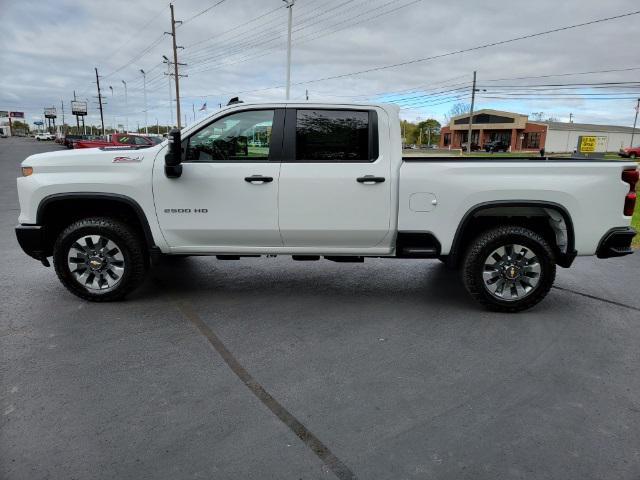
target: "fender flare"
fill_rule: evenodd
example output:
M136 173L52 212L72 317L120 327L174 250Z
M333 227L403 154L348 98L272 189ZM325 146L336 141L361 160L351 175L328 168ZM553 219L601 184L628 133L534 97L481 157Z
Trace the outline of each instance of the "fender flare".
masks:
M61 193L49 195L42 199L37 209L36 218L37 225L43 225L45 220L44 215L45 210L50 204L66 200L107 200L122 203L132 208L141 224L145 239L145 242L150 249L155 247L155 243L148 220L144 211L137 201L125 195L112 193L90 192L74 192L70 193Z
M554 202L531 200L495 200L481 203L473 206L464 214L456 230L449 254L449 260L452 264L456 264L462 254L462 247L461 243L465 230L476 214L483 210L498 207L533 207L549 209L556 211L562 216L567 230L567 247L566 252L559 252L559 256L557 260L558 265L567 268L571 265L577 254L575 250L575 237L573 221L570 214L566 208L560 204Z

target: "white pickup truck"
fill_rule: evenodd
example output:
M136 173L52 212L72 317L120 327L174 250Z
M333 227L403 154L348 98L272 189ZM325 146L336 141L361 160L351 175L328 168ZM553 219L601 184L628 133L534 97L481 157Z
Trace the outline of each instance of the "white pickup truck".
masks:
M361 262L367 257L438 259L461 270L466 289L480 303L494 310L513 312L531 307L545 297L555 279L556 266L569 267L577 255L596 255L601 258L632 254L630 245L635 232L630 226L638 174L635 163L581 159L516 158L402 157L398 107L384 104L236 103L179 132L173 130L168 141L147 149L92 149L52 152L30 156L23 163L18 188L21 210L16 234L24 251L47 266L51 255L60 280L73 294L91 301L117 300L139 286L154 258L164 255L214 255L222 261L264 255L290 255L295 260L326 260L340 262Z

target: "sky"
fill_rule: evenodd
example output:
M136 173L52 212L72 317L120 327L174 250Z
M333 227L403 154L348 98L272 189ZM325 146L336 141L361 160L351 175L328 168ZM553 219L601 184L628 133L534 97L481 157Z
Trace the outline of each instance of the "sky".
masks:
M343 102L391 101L402 106L401 117L412 121L433 118L443 122L454 103L469 103L473 71L477 71L477 95L474 109L490 108L528 114L543 112L541 117L584 123L632 125L640 89L640 14L465 52L452 52L640 10L637 0L539 0L532 2L499 0L436 2L432 0L296 0L293 6L291 100ZM131 130L145 124L144 80L140 69L146 72L147 124L169 124L175 113L175 101L170 102L170 88L174 88L161 56L172 57L169 6L164 0L113 0L102 2L83 0L0 0L0 110L25 111L29 123L42 117L43 107L57 107L59 124L63 104L66 123L76 123L68 109L75 90L77 100L88 101L87 124L99 124L94 67L99 70L106 125L127 124ZM287 16L286 4L281 0L175 0L176 19L184 21L176 30L180 68L180 88L183 125L203 118L236 95L245 101L279 101L285 99Z

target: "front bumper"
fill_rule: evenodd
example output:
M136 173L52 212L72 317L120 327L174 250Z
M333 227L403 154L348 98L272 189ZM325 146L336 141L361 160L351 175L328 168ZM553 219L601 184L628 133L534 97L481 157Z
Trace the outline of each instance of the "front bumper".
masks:
M40 225L18 225L15 229L18 242L25 253L33 258L41 261L45 266L49 266L45 250L44 227Z
M598 258L605 258L618 257L634 253L631 244L632 240L636 234L636 231L630 227L618 227L608 231L601 240L596 253Z

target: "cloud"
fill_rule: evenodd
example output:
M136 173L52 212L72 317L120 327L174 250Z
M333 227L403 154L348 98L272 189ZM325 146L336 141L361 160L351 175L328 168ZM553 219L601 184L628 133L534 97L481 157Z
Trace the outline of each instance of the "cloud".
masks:
M303 99L307 89L311 100L362 101L367 97L390 98L384 93L412 89L410 96L424 95L425 102L400 102L412 106L401 111L404 118L442 117L451 106L452 96L426 97L452 83L469 83L474 69L478 71L478 84L489 91L509 82L490 82L491 79L639 67L640 58L630 39L637 37L639 17L630 17L424 62L321 82L303 83L307 81L445 53L637 9L634 0L583 0L520 2L467 0L437 4L423 0L298 0L293 8L292 99ZM65 105L67 116L72 95L89 102L89 123L98 123L94 66L100 68L106 123L124 123L127 117L131 127L144 122L143 79L140 69L146 70L149 122L169 123L169 82L161 55L171 56L168 7L157 0L111 0L107 5L78 0L47 2L2 0L3 34L0 38L0 109L25 111L30 118L41 116L43 107ZM180 61L189 64L181 69L189 77L181 78L182 107L189 119L205 100L210 108L239 93L245 101L283 100L284 92L287 12L281 0L230 0L191 20L194 15L212 5L214 1L183 0L175 3L176 17L187 21L177 29ZM631 125L635 100L597 100L585 95L584 100L552 99L492 99L480 92L477 108L495 108L527 113L538 110L563 119L573 112L576 121ZM516 84L635 81L640 70L534 80L511 81ZM640 87L625 89L629 97L640 95ZM122 80L127 81L127 103ZM546 93L567 93L565 89ZM582 93L598 93L585 88Z

